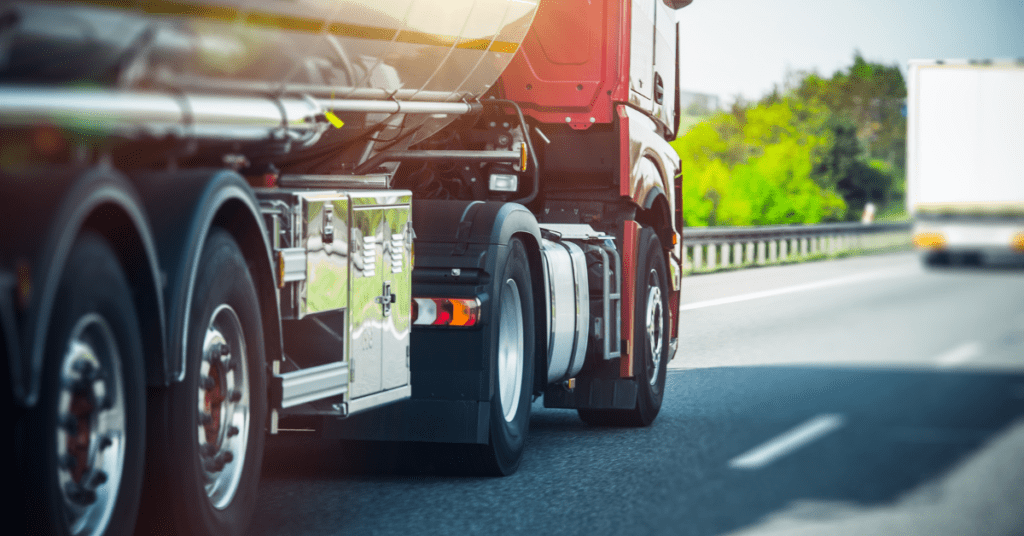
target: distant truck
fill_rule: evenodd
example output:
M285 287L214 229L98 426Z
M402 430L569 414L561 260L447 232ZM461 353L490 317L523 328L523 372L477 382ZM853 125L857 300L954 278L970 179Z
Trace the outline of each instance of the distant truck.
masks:
M953 263L980 263L1008 253L1024 253L1024 170L1020 158L1024 134L1024 63L953 60L912 60L909 65L908 90L908 170L907 209L914 218L913 241L926 265L945 265Z

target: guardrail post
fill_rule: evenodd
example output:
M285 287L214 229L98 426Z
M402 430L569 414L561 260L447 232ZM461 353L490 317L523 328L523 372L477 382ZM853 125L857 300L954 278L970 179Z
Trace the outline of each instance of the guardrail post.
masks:
M773 263L777 261L778 257L778 240L771 240L768 244L768 258L769 262Z
M721 260L720 264L722 267L726 267L730 266L730 256L731 246L727 243L723 243L721 244L716 244L715 248L720 250L719 252Z
M762 241L758 241L756 244L757 254L756 264L765 264L765 256L766 242Z
M703 269L703 261L702 256L703 248L703 244L699 244L694 246L693 257L693 271L695 272L699 271Z
M717 260L717 244L712 243L708 245L707 258L707 267L709 270L713 270L718 267Z
M780 250L779 255L779 261L783 261L787 260L788 254L787 248L789 240L783 239L779 241Z
M743 266L743 245L740 243L736 243L732 245L732 251L733 261L735 265L739 266Z

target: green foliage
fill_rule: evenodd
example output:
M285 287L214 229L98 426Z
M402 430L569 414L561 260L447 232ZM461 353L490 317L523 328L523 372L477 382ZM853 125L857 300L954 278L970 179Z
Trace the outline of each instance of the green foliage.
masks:
M687 226L720 225L760 225L794 223L814 223L859 218L864 205L871 200L886 207L902 193L906 125L901 108L906 89L898 67L868 63L857 53L849 70L837 72L829 79L808 73L792 88L782 92L777 89L754 105L738 100L729 112L717 112L672 143L682 159L684 217Z

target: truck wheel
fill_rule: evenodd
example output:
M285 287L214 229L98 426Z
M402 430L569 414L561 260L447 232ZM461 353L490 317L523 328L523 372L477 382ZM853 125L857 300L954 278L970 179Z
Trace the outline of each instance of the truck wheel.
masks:
M483 475L502 476L513 474L518 468L525 445L529 426L534 366L534 317L532 283L525 247L519 239L513 237L508 244L509 253L503 270L495 280L495 318L498 323L495 357L491 369L495 387L490 403L489 445L471 445L476 451L476 472Z
M185 379L158 392L156 405L162 427L154 442L154 462L161 464L148 492L158 524L175 527L178 534L240 534L244 532L254 510L264 447L264 425L266 417L266 377L260 308L255 286L244 258L234 239L225 230L215 229L207 239L200 260L189 320Z
M138 321L126 276L106 239L86 231L73 246L57 292L46 350L40 404L26 415L29 434L26 471L29 475L26 501L29 533L53 534L130 534L134 528L142 481L145 444L145 398L142 349Z
M639 237L637 258L643 261L637 267L635 286L634 328L635 332L634 349L634 374L637 384L637 400L634 408L627 410L604 410L582 409L578 410L581 419L588 424L608 426L648 426L656 419L662 405L669 358L669 334L670 318L668 308L667 270L660 242L653 230L649 228L642 228Z
M932 251L930 252L923 253L921 257L923 265L927 268L941 268L950 266L952 263L951 255L947 252L943 251Z

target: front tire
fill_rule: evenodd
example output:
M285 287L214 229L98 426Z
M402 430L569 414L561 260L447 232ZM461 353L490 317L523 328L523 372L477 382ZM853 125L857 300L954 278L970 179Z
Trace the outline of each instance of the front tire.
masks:
M635 284L634 325L634 377L637 384L637 398L635 407L629 410L585 409L578 410L580 418L588 424L602 426L649 426L656 418L662 405L667 374L667 364L669 360L669 337L670 315L668 307L667 267L659 239L652 229L644 227L639 234L637 257L641 262L637 267Z
M154 435L153 463L155 468L149 486L150 528L161 530L172 528L179 534L240 534L244 532L255 508L264 446L264 425L266 418L266 377L261 314L256 288L244 258L235 240L224 230L215 228L208 237L201 256L189 319L185 380L155 393L154 415L163 425Z
M490 403L489 443L485 445L473 445L476 473L491 476L507 476L517 471L524 449L529 426L534 366L534 311L532 283L525 246L517 237L509 241L507 259L501 272L495 279L495 314L492 318L498 322L494 358L490 365L494 388Z
M142 344L130 286L113 250L105 239L87 230L72 247L57 293L45 354L44 373L40 404L26 415L29 434L27 508L29 533L76 535L109 534L130 534L134 527L142 481L145 440L145 406Z

